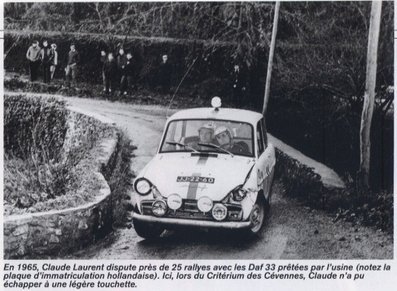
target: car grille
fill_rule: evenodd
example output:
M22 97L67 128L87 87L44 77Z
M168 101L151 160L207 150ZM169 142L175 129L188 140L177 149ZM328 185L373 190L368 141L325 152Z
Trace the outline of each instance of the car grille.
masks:
M214 220L210 212L204 213L199 210L197 206L197 200L184 199L182 205L183 206L176 211L169 209L167 213L164 217L173 218L193 219L200 220ZM228 216L224 221L241 221L242 215L242 210L240 205L228 204L224 204L228 210ZM141 202L142 215L152 215L152 205L155 200L145 200Z

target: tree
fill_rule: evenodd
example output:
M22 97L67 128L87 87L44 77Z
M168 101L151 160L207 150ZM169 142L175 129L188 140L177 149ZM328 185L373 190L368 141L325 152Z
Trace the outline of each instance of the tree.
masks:
M272 74L273 58L276 40L277 31L278 23L279 11L280 5L280 1L277 1L275 5L274 19L273 23L272 36L271 40L269 56L268 65L267 71L265 88L264 99L262 114L265 115L267 107L268 100L270 92L271 72Z
M361 118L360 137L360 168L358 172L358 186L361 192L368 190L369 186L370 153L371 145L370 139L371 125L373 114L375 95L377 64L377 55L381 15L382 1L373 1L371 9L370 24L368 38L367 61L366 80L363 109Z

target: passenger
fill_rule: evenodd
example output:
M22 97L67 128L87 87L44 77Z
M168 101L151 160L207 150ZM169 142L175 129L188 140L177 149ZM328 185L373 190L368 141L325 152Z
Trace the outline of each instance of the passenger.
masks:
M228 128L224 126L219 126L215 131L215 137L221 148L222 148L234 154L239 154L246 155L250 154L247 144L243 142L238 142L236 143L233 138L232 132Z

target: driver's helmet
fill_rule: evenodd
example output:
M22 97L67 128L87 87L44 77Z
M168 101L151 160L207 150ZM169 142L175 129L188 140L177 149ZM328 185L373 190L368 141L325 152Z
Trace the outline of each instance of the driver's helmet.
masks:
M201 126L198 130L199 132L203 129L207 129L213 132L211 133L213 134L215 130L215 127L213 123L209 122L210 123L206 123Z
M231 139L233 135L232 134L232 133L229 128L228 128L225 126L220 126L216 128L215 133L214 132L215 137L220 134L224 132L227 132L229 136L230 140Z

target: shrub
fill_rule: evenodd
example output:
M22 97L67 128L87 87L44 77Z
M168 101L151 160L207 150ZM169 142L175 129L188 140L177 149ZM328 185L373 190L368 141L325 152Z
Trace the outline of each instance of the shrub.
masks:
M372 192L364 194L358 194L352 183L344 189L328 189L322 185L320 176L310 168L300 163L300 162L277 150L277 160L275 178L279 179L287 196L295 198L312 207L325 210L335 216L335 220L342 219L349 222L372 226L386 231L392 234L393 228L393 193L388 191Z
M60 151L63 145L65 135L67 130L66 121L68 113L65 107L64 102L51 98L44 100L41 98L27 98L24 96L6 96L4 102L4 145L5 153L24 159L32 156L39 161L46 159L58 161Z
M296 160L290 157L279 150L277 150L277 161L276 165L275 178L280 180L287 195L294 198L302 199L312 206L316 206L318 207L323 204L323 187L320 175L316 174L313 169L308 167Z
M4 135L5 143L4 192L5 214L15 214L25 212L34 212L54 209L62 209L69 206L76 206L92 200L98 191L98 185L96 152L92 150L103 137L115 136L115 129L103 124L95 119L79 114L67 111L64 103L51 98L30 98L23 96L9 96L5 95L5 126Z
M344 190L338 191L331 200L330 210L331 208L335 213L336 211L335 220L343 219L342 220L354 223L358 223L369 226L372 226L378 229L384 230L389 233L393 233L393 216L394 218L393 210L393 193L388 191L378 191L380 192L370 191L364 195L357 193L355 188L349 186Z

